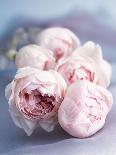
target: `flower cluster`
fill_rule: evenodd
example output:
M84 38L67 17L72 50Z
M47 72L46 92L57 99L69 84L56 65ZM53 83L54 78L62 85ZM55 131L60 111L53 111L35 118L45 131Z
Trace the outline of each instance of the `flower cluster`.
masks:
M16 74L14 78L10 84L6 88L5 93L8 100L9 107L9 111L14 122L18 127L23 128L27 135L31 135L35 128L40 127L49 132L53 131L53 130L58 121L62 128L72 136L82 138L87 137L92 135L102 128L105 122L106 117L112 106L113 101L111 93L107 89L110 83L111 75L111 66L107 61L103 59L101 47L93 42L89 41L82 46L79 39L75 34L69 30L65 28L57 27L53 27L42 31L35 39L35 44L32 44L22 47L17 54L15 58L15 63L17 70Z

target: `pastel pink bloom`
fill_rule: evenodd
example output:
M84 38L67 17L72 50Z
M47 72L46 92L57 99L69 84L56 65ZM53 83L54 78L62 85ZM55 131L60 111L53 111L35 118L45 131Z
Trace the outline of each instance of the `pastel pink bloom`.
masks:
M32 67L44 70L47 70L53 68L55 64L55 60L53 56L53 53L48 49L32 44L25 46L19 50L19 51L16 56L15 61L16 67L17 69L20 68L29 66Z
M56 61L57 61L63 57L66 57L70 55L74 50L80 46L80 41L76 36L74 33L67 29L62 27L51 27L53 28L49 28L42 31L37 37L35 41L37 44L47 48L53 51L54 55L56 59Z
M75 83L74 83L70 86L69 86L65 97L59 109L58 114L58 119L60 124L62 128L72 136L82 138L87 137L92 135L102 128L105 122L106 117L111 108L113 100L112 97L111 93L103 87L96 85L88 81L83 80L83 81L80 80Z
M106 87L110 84L111 74L111 68L109 63L104 60L103 61L101 49L99 45L96 45L92 42L88 42L83 45L83 46L78 48L69 58L65 58L60 60L56 67L56 71L58 71L63 77L67 83L69 85L77 81L78 80L88 80L94 83L102 85L105 87Z
M70 57L66 59L65 59L57 65L56 69L63 77L67 83L69 85L77 81L78 80L88 80L92 82L95 82L96 80L96 76L97 72L95 67L97 67L93 61L93 64L91 64L91 61L86 59L83 57L77 56L79 57Z
M62 100L63 100L65 93L66 86L65 82L61 76L56 72L51 70L49 71L43 71L33 68L29 67L25 67L18 70L12 82L7 86L6 91L6 96L9 102L9 110L11 115L14 122L18 127L23 128L28 135L31 135L34 129L39 125L45 130L49 132L53 130L55 125L57 122L57 112Z

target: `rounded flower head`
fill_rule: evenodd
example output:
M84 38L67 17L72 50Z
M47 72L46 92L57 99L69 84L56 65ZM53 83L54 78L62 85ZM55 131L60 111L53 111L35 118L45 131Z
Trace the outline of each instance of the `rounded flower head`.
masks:
M33 132L33 130L38 124L47 131L52 131L57 121L57 112L62 100L64 96L66 87L65 82L60 75L56 72L51 70L52 71L41 71L37 69L28 67L26 67L18 70L17 74L15 76L14 80L7 86L6 91L6 95L9 101L9 105L10 113L16 125L22 128L24 128L25 132L29 135ZM30 122L28 123L25 122Z
M20 68L29 66L32 67L39 69L46 70L53 68L55 64L55 60L53 56L53 53L48 49L46 49L42 47L32 44L25 46L19 50L19 51L16 56L15 61L16 67L17 69Z
M109 85L111 76L111 69L109 64L104 60L103 61L101 50L102 49L98 46L100 45L96 45L92 42L88 42L81 47L76 50L71 56L71 57L60 60L56 67L56 69L63 77L67 83L69 85L77 81L78 80L87 80L92 82L98 84L102 85L106 87ZM107 74L106 72L106 67L108 70Z
M80 80L75 83L74 83L69 87L68 88L66 95L59 109L58 114L58 119L60 124L62 128L72 136L82 138L90 136L97 132L97 131L103 127L107 114L111 108L113 99L112 100L112 95L104 88L100 86L98 86L88 81L80 81Z
M58 64L56 68L57 72L59 72L63 77L67 83L69 85L77 81L78 80L88 80L92 82L96 82L96 80L97 76L96 78L97 71L95 67L97 67L95 63L88 59L88 60L83 57L77 56L79 57L70 57L66 59L65 59Z
M80 46L80 42L78 38L76 37L74 33L69 30L65 28L57 27L52 27L54 28L49 28L42 31L37 37L35 41L37 44L47 48L53 51L54 55L54 56L56 60L57 61L63 57L69 56L74 50Z

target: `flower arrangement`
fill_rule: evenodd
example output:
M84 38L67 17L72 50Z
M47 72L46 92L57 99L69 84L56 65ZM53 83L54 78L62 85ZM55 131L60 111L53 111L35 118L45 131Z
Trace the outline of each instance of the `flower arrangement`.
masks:
M80 138L84 138L90 136L94 134L103 127L108 113L112 107L113 99L111 94L107 88L110 83L112 70L110 64L103 58L102 51L101 47L93 42L89 41L82 46L78 37L72 32L66 28L60 27L52 27L44 30L39 33L35 38L34 44L30 44L23 47L16 53L15 59L15 63L17 71L15 76L11 83L7 86L5 90L6 98L8 99L9 109L10 114L14 122L18 127L23 128L27 135L31 135L36 127L42 127L45 131L50 132L54 130L56 124L59 123L64 130L72 136Z

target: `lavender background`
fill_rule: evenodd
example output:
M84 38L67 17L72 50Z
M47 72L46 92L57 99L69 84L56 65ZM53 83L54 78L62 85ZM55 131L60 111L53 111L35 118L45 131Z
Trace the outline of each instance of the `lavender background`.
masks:
M103 49L103 53L104 57L111 63L112 63L113 69L112 83L109 89L110 89L114 97L114 102L113 107L107 118L104 128L94 135L88 138L84 139L78 139L72 137L66 133L58 125L56 128L51 134L47 133L40 129L37 129L32 136L28 137L24 132L24 131L18 128L14 125L8 112L8 105L6 100L4 96L4 91L5 87L11 80L15 73L15 71L13 63L9 62L6 68L2 67L2 59L0 59L0 155L60 155L74 155L115 155L116 153L116 103L115 105L116 97L116 77L115 79L116 73L116 17L115 0L105 1L107 0L94 0L96 1L89 0L85 1L83 0L79 1L75 0L70 1L64 0L58 0L60 1L52 0L32 0L22 0L18 1L14 0L5 0L0 2L0 22L1 20L0 29L0 54L5 54L5 53L9 47L9 42L17 29L22 27L26 30L30 30L34 27L45 28L51 26L62 26L66 27L70 29L77 34L83 43L88 40L92 40L101 45ZM34 41L29 36L24 44Z

